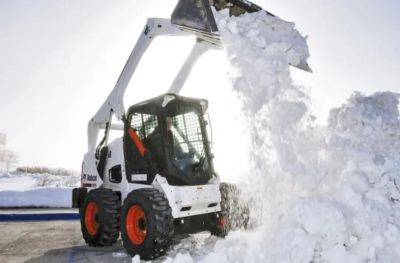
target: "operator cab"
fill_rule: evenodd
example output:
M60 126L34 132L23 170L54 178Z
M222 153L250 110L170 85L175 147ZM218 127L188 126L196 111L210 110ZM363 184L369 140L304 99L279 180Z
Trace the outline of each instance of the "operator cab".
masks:
M205 184L210 180L214 173L211 150L206 128L207 122L204 118L208 104L207 100L183 97L173 94L166 94L134 105L129 108L125 119L124 144L126 171L128 182L150 184L157 173L167 179L168 183L172 185L196 185ZM146 178L145 182L141 177Z

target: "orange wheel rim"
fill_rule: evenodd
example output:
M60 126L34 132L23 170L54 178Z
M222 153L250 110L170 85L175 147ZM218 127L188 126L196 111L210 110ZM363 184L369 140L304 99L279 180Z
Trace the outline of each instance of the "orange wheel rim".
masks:
M139 245L143 243L147 235L147 222L144 211L143 210L139 205L133 205L133 206L129 208L126 218L126 228L128 236L131 242L136 245Z
M222 229L224 229L228 222L227 217L222 215L218 218L217 224L217 228Z
M95 202L89 202L86 207L85 214L85 222L86 228L88 233L93 236L96 235L97 232L99 227L98 218L98 208Z

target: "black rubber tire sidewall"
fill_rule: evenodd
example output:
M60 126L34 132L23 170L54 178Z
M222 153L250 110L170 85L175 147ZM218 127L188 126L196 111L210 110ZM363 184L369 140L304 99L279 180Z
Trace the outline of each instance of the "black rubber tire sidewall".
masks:
M151 189L139 189L130 193L124 202L124 204L121 210L121 236L124 247L131 256L140 255L141 259L147 259L145 260L153 259L165 253L169 246L168 244L161 252L157 251L155 241L160 238L160 232L168 230L162 228L170 222L165 221L163 225L157 223L156 216L157 212L153 208L155 202L151 201L149 195L156 193L160 194L159 190ZM136 245L131 242L126 231L126 219L129 209L135 205L141 206L145 214L147 226L147 234L145 239L142 244ZM166 243L172 243L172 236L167 235L162 237L168 239ZM162 193L163 201L167 200ZM167 211L171 211L169 205L167 207ZM171 221L173 215L169 215ZM168 242L170 238L171 242Z
M106 206L105 202L110 200L104 200L104 194L106 190L110 191L106 195L113 195L112 191L107 189L96 189L89 192L85 198L84 202L80 208L80 215L81 229L83 237L87 244L91 246L107 246L112 244L118 239L119 231L119 227L111 227L110 224L111 217L110 213L106 211ZM98 211L98 220L99 226L97 231L95 235L90 235L86 228L85 217L86 206L91 202L93 202L97 205ZM115 214L119 214L119 208L116 203L115 207L111 207L107 208L115 210ZM100 191L104 191L101 194Z
M155 226L154 213L151 209L151 202L143 196L139 195L134 195L135 199L131 197L126 199L122 208L121 215L121 237L124 243L124 247L127 249L128 253L132 255L132 253L143 255L150 254L152 251L152 244L151 240L154 240L154 231ZM140 206L143 210L145 214L147 226L147 234L145 239L141 245L136 245L131 242L128 236L125 228L126 222L126 217L129 210L134 205Z

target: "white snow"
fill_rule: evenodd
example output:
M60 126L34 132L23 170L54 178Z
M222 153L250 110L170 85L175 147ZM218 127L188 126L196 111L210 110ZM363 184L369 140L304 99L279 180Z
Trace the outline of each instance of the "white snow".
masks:
M72 203L72 188L79 186L79 176L75 175L66 176L64 175L34 174L15 172L5 173L0 174L0 207L71 207Z
M29 176L15 176L11 174L7 173L4 173L0 175L0 191L12 190L17 191L22 191L36 186L38 184L37 183L34 177Z
M128 257L128 254L124 251L117 251L119 252L114 252L112 253L112 257L119 258L123 258Z
M304 63L309 56L306 39L295 30L293 24L268 16L263 11L231 18L223 11L215 14L228 57L234 69L231 73L233 90L241 101L249 133L244 135L251 142L247 150L251 160L246 183L242 188L251 206L250 229L231 233L224 240L205 233L189 236L174 246L162 260L169 263L196 262L314 262L398 262L400 254L400 125L398 104L400 95L389 92L380 92L368 96L355 92L343 106L331 110L327 125L318 125L309 109L310 102L306 92L300 87L293 85L288 64L297 65ZM11 174L0 174L0 206L25 206L30 205L67 207L71 205L71 188L79 183L79 178L57 177L41 175ZM117 252L113 257L124 257L123 253ZM141 262L137 255L131 262Z
M318 125L308 107L310 101L303 89L293 84L288 64L297 65L308 58L306 39L294 29L294 25L268 16L262 12L232 17L224 11L215 13L223 42L234 70L232 74L232 87L242 102L243 111L246 118L251 143L247 149L252 161L246 184L243 189L251 204L251 226L249 230L232 233L224 240L208 236L195 235L185 239L170 252L164 262L380 262L397 262L400 257L400 125L398 103L400 95L389 92L380 92L368 96L355 92L344 105L331 110L327 125ZM203 248L193 244L202 244Z

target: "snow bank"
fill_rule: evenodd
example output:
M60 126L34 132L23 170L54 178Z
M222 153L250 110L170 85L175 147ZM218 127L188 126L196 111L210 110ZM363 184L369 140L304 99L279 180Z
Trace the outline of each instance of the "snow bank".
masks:
M207 240L212 247L206 247L201 254L194 248L176 248L169 254L174 256L165 262L363 262L397 262L400 257L400 126L398 106L399 95L388 92L376 93L368 97L355 92L347 103L331 111L327 126L318 126L308 108L309 99L306 93L292 83L288 64L297 65L308 58L306 40L294 29L294 25L269 16L262 12L233 17L223 11L216 14L217 21L228 56L235 70L232 74L233 88L241 100L248 127L251 144L248 150L252 162L247 184L243 189L251 204L251 229L246 232L231 233L225 240Z
M79 186L79 176L75 175L67 176L44 174L30 174L14 172L15 173L6 173L0 174L0 207L71 207L72 203L71 199L72 193L72 188Z
M0 207L55 207L57 208L62 207L72 207L72 188L55 188L43 187L29 190L21 191L0 191Z
M274 246L274 257L280 261L297 262L397 262L400 255L400 237L399 233L400 213L400 151L400 125L398 107L399 95L388 92L381 92L366 97L356 92L343 107L331 110L328 128L326 132L326 148L334 165L336 182L325 193L312 195L298 200L279 229L275 244L281 243L288 244L284 247ZM301 240L301 245L297 244L292 240Z

